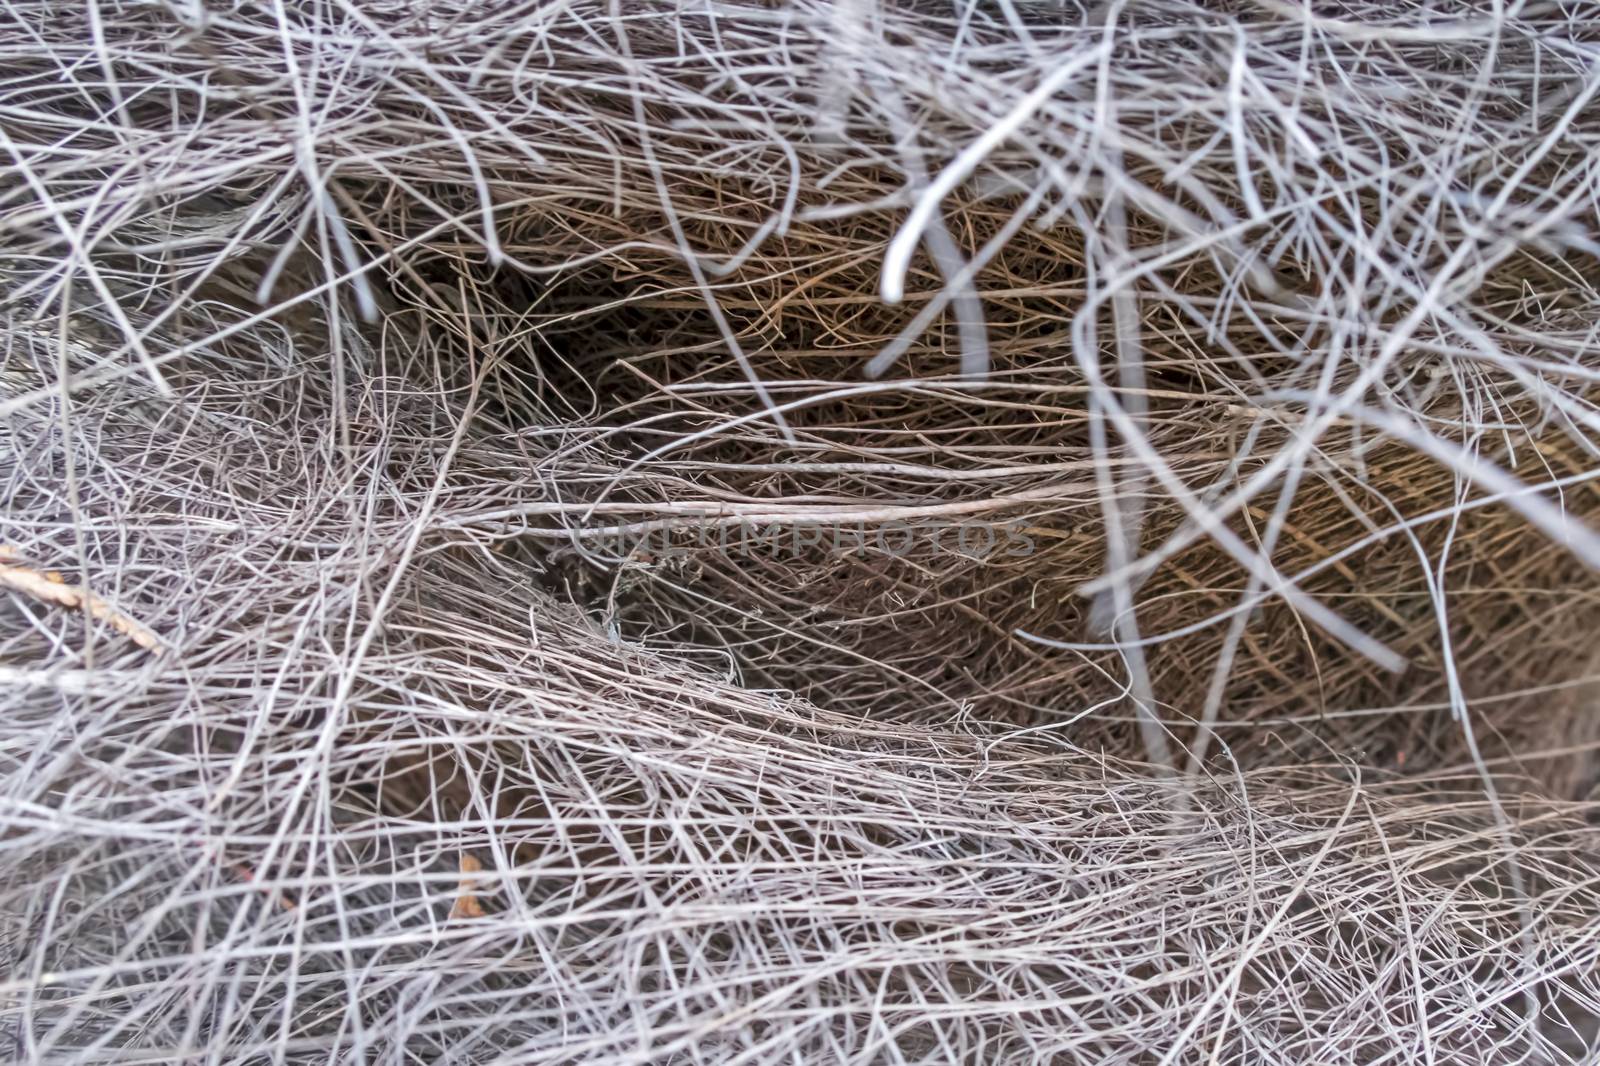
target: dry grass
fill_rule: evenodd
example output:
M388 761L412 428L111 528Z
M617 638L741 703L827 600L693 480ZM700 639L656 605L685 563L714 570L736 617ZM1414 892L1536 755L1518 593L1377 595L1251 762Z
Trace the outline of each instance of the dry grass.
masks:
M1080 9L1032 3L384 4L75 8L31 0L0 12L0 487L0 769L0 1031L24 1062L1588 1062L1597 1051L1595 771L1596 477L1596 21L1574 4L1148 1ZM1030 551L974 557L961 532L1026 536Z

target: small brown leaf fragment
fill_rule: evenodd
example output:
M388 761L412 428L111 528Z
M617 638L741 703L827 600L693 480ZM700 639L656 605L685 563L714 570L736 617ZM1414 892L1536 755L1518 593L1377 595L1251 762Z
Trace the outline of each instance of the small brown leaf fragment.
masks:
M245 882L254 885L257 881L254 869L247 864L242 862L233 864L234 872ZM294 910L296 906L294 898L287 893L280 891L277 894L279 905L285 910ZM269 888L262 886L261 891L270 892Z
M458 920L484 917L485 912L475 894L478 890L477 881L471 875L481 872L482 866L479 860L471 854L463 854L459 861L459 869L462 875L458 888L458 895L452 906L449 916L450 920Z

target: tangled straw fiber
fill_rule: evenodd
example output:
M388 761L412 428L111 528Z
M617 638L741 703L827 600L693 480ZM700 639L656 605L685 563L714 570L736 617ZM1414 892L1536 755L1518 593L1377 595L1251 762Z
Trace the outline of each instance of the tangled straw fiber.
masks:
M1600 18L1580 3L1128 0L1120 3L409 3L65 6L27 0L0 11L0 820L0 1044L23 1062L1431 1062L1589 1062L1600 1050L1600 838L1595 834L1597 478Z
M410 545L421 520L442 524L480 505L470 483L501 484L517 440L480 415L451 454L437 448L440 429L466 426L471 383L400 340L381 355L347 338L348 447L342 447L328 361L262 331L170 378L171 398L135 378L77 394L71 446L50 430L59 412L38 404L12 428L39 441L29 466L127 474L115 493L82 492L78 506L101 518L74 528L52 479L16 484L12 522L41 534L30 554L98 530L83 576L170 643L158 658L104 630L91 644L76 616L12 605L8 667L7 1009L22 1058L136 1061L594 1061L689 1058L1145 1061L1163 1047L1213 1049L1229 1060L1379 1058L1427 1047L1443 1059L1494 1061L1508 1049L1579 1050L1594 1036L1597 866L1584 812L1502 779L1501 823L1474 772L1407 780L1345 764L1225 775L1186 785L1037 736L858 722L725 681L613 639L540 593L492 548ZM46 339L16 346L9 373L75 364ZM353 506L370 543L346 542Z

